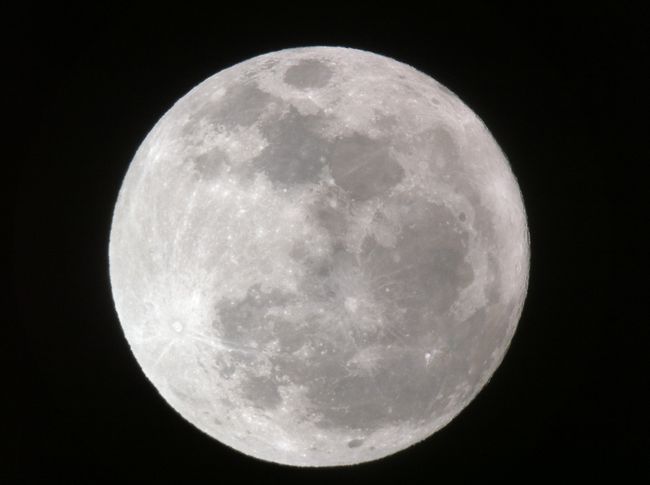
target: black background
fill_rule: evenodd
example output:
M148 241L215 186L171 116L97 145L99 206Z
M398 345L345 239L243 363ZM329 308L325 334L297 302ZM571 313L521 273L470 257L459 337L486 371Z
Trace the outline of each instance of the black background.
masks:
M8 327L18 332L3 339L3 355L11 357L9 392L4 397L4 437L10 451L0 460L3 483L199 483L259 482L265 483L349 481L375 483L410 482L417 477L430 481L465 482L486 477L525 482L540 477L561 479L649 474L647 349L648 335L640 275L648 257L637 240L649 221L640 210L648 151L638 151L632 142L643 139L645 127L632 116L648 83L638 67L648 59L647 13L626 7L549 10L461 4L453 13L434 4L428 11L397 3L390 8L311 3L292 7L195 7L182 3L167 8L162 2L145 10L129 6L41 9L30 5L6 17L11 29L6 120L11 122L10 142L18 155L5 161L6 188L12 202L11 297L15 314ZM299 469L266 463L241 455L195 430L164 402L143 375L128 348L114 310L107 271L107 248L112 211L124 172L140 142L163 113L194 85L225 67L271 50L308 45L341 45L373 51L413 65L448 86L484 120L507 155L520 184L529 218L533 254L529 292L521 322L506 358L488 386L452 423L423 443L386 459L353 467L329 469Z

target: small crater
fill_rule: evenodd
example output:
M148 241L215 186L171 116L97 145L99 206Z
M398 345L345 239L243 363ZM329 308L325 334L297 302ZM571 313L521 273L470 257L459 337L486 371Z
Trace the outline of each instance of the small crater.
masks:
M360 447L363 444L364 440L362 439L353 439L348 442L347 445L350 448L356 448Z
M183 324L179 321L174 321L172 324L172 328L178 333L182 332L183 328L184 328Z
M299 89L316 88L320 88L328 84L333 74L333 72L327 65L320 61L315 59L307 59L299 61L299 63L287 69L284 76L284 82Z
M458 217L460 218L458 219L464 222L466 219L466 214L463 212L461 212Z

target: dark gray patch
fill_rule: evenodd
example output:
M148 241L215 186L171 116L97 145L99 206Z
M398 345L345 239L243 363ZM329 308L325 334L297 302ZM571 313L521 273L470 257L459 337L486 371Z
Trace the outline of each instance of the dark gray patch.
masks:
M375 291L378 298L389 301L408 312L414 317L418 310L431 311L439 315L445 314L457 298L460 290L470 284L474 278L472 266L465 259L467 253L469 234L458 222L452 211L445 206L436 204L409 195L396 197L392 202L402 227L395 248L383 248L371 237L365 238L363 250L366 268L375 284ZM396 250L400 255L399 260L393 257ZM409 322L412 328L414 322Z
M404 176L404 171L400 164L390 156L390 142L386 139L374 140L361 134L356 134L337 141L334 147L329 165L333 176L337 184L351 195L354 200L366 200L372 197L383 194L400 182Z
M320 88L326 86L334 73L325 63L315 59L305 59L287 69L284 76L284 82L299 89L314 88Z
M268 143L265 149L252 162L252 167L262 170L274 182L284 185L317 181L328 157L332 145L318 134L320 123L318 116L301 116L295 108L291 108L290 112L283 118L263 126L261 130Z
M315 408L321 410L321 415L318 420L318 426L325 429L335 428L340 429L352 429L362 431L370 431L391 422L390 407L374 387L370 385L367 377L344 377L339 379L330 378L318 383L318 387L312 385L308 394L308 398Z
M278 390L278 382L271 377L253 376L248 376L242 383L243 397L249 400L256 407L264 409L274 409L282 403L282 398Z
M245 72L244 77L247 79L256 79L262 74L275 66L279 61L275 59L268 59L256 65L254 64Z
M187 135L196 130L197 124L204 118L218 129L232 129L238 126L248 127L255 123L271 102L278 99L260 89L254 81L244 83L237 83L228 87L224 95L218 100L205 102L191 115L190 119L183 128L183 133Z
M293 259L297 261L304 261L308 256L309 252L305 242L301 241L296 241L292 246L289 252L289 256Z
M258 284L249 289L246 297L240 301L224 300L216 307L220 317L214 324L216 333L226 340L225 344L232 346L234 350L242 350L241 354L235 353L230 356L239 364L246 364L252 362L257 353L263 351L264 347L277 339L280 352L289 354L300 349L309 337L305 330L296 327L301 323L290 322L277 313L269 312L273 308L283 309L287 305L295 302L294 296L275 290L264 293ZM231 377L238 365L226 364L218 359L217 364L220 374L227 379Z
M388 134L393 133L398 125L397 117L393 115L387 115L375 109L376 120L374 122L374 126L378 128L384 132Z
M340 240L344 238L348 228L348 223L344 212L341 211L326 205L319 204L312 207L310 213L318 225L324 228L334 238Z
M305 272L305 276L301 284L301 288L302 292L307 294L312 301L323 298L327 299L329 294L329 288L324 283L331 273L332 269L331 261L334 251L330 250L322 251L324 250L313 251L308 242L297 242L292 245L292 248L289 253L290 257L300 263L303 267Z
M472 328L472 332L469 337L463 341L459 341L457 353L465 355L468 362L476 363L480 366L493 361L493 353L495 349L499 349L506 337L509 326L515 316L514 313L516 306L513 301L507 303L489 304L478 311L465 323ZM477 372L476 378L480 378L481 372Z
M460 212L459 216L458 216L460 220L464 222L466 219L466 214L464 212Z
M326 429L351 429L360 432L368 432L387 425L418 421L426 421L431 415L430 404L437 394L445 374L431 373L422 365L420 356L406 350L390 353L387 349L381 360L370 374L350 375L338 378L321 379L311 386L308 395L310 401L321 413L317 426Z
M362 439L351 439L353 440L348 441L347 446L350 448L355 448L359 447L363 444L364 440Z
M488 277L490 280L485 289L485 294L489 303L494 304L499 303L501 298L500 289L500 278L501 274L499 264L496 256L493 252L489 252L487 257Z
M449 131L443 127L438 127L433 130L432 139L433 157L436 159L440 159L452 163L457 161L459 157L459 150L455 140Z
M318 426L324 429L351 429L361 433L368 432L392 423L401 423L417 418L428 416L427 405L435 394L437 382L435 376L428 375L417 358L402 350L391 351L386 348L373 365L373 370L351 367L345 364L358 354L355 346L350 346L349 342L338 342L327 335L329 348L328 357L312 360L305 363L301 370L297 370L295 361L282 370L291 375L294 381L309 382L307 396L318 416Z
M207 179L215 179L221 172L228 160L226 155L223 151L216 147L209 151L192 159L193 168L200 178Z
M229 87L218 110L218 116L215 122L245 126L250 126L257 120L267 107L272 98L271 95L259 89L255 83L248 84L236 84Z
M241 300L226 300L220 301L216 308L219 314L219 319L213 324L217 333L229 342L247 348L255 343L260 347L271 342L275 337L274 326L280 318L267 313L270 307L286 305L290 300L290 296L276 290L268 292L262 292L260 285L255 285L249 289L245 298Z
M278 340L280 349L281 352L289 354L293 353L301 349L305 345L306 339L306 332L302 329L298 329L291 323L287 321L278 321L278 324L275 326L276 330L275 335Z
M434 373L423 365L424 359L423 354L411 351L405 350L394 354L392 361L389 360L377 370L375 381L381 383L383 395L390 397L392 420L399 422L418 421L427 421L431 414L431 404L439 392L444 380L450 376L444 369L438 369Z
M349 201L344 191L338 187L332 185L327 188L314 202L308 209L310 220L327 231L333 240L333 245L335 249L341 246L347 232L348 228L347 214L349 214Z
M457 162L459 158L459 149L456 142L450 132L442 126L435 127L437 128L430 129L416 135L413 140L406 145L399 148L413 155L424 158L424 160L436 170L441 166L448 164L453 164Z

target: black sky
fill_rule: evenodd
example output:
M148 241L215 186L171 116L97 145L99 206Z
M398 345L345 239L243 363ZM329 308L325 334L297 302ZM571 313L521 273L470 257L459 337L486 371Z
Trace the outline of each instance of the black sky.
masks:
M10 316L2 354L10 357L10 390L4 397L7 453L2 457L1 483L221 483L257 481L264 483L355 481L374 483L409 482L418 477L433 481L471 482L481 477L522 482L533 476L562 479L647 474L649 466L648 335L642 269L649 259L639 240L650 219L640 210L649 151L634 144L647 137L647 125L636 120L648 82L639 67L648 60L647 12L626 7L553 10L460 5L455 10L436 8L415 10L402 4L371 11L356 6L306 3L300 8L213 5L210 9L160 2L153 10L126 6L43 9L31 5L9 15L7 118L12 123L8 143L17 150L4 164L11 211ZM266 51L309 45L338 45L370 50L410 64L448 86L483 119L508 157L523 193L531 230L532 258L529 294L520 324L507 356L490 383L456 420L424 443L387 459L351 468L300 470L261 462L232 451L192 428L164 403L140 371L122 335L113 306L107 271L107 248L111 214L121 180L138 145L160 116L195 84L224 68Z

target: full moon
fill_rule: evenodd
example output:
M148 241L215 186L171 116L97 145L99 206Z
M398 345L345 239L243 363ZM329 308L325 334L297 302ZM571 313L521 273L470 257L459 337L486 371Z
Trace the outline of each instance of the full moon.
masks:
M401 62L366 51L333 46L287 49L255 57L211 76L186 94L158 121L136 152L123 181L113 215L109 246L111 286L118 316L136 360L164 399L186 420L221 443L259 459L295 466L332 466L356 464L385 457L425 439L451 421L476 396L501 363L520 318L528 283L529 239L521 193L507 159L481 120L453 93L432 78Z

